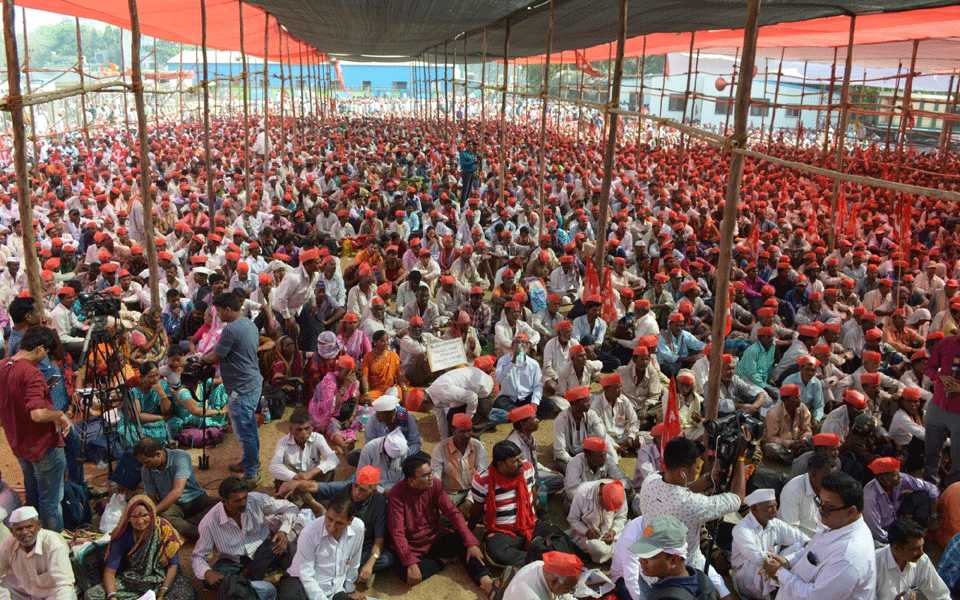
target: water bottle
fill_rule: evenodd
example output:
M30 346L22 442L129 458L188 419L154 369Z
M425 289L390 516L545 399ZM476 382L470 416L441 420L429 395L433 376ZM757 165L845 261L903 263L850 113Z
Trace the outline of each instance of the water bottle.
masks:
M524 362L525 358L525 351L521 348L517 353L517 364L521 364Z
M548 495L547 488L545 483L541 482L538 487L538 502L541 506L546 507L548 500Z

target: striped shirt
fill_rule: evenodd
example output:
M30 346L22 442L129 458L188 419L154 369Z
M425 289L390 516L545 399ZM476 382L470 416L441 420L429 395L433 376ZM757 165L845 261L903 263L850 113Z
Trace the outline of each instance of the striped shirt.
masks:
M505 490L496 485L494 497L496 505L496 525L502 527L512 526L516 523L518 510L515 490ZM489 467L476 475L473 480L470 497L473 502L484 506L488 495L490 486ZM536 471L530 462L525 461L523 467L523 475L530 493L531 505L531 511L536 498L534 490Z

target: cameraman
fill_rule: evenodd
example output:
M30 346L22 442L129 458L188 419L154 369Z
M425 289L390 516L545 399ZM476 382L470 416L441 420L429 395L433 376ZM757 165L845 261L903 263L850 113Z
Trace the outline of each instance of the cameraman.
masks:
M260 442L255 412L260 400L263 382L259 369L257 353L259 338L258 328L250 319L242 316L240 302L235 292L226 292L214 297L213 303L219 319L226 324L214 350L203 356L202 360L209 364L219 364L222 381L229 396L228 407L233 429L241 443L243 454L240 463L228 465L231 472L243 472L247 480L258 476Z
M734 462L730 492L707 496L703 494L711 482L717 482L721 468L720 461L716 459L710 472L697 476L704 464L703 458L705 447L700 443L681 436L671 439L663 450L664 471L646 476L638 498L644 519L651 519L660 515L672 515L687 526L688 564L697 569L704 569L705 559L701 552L699 535L702 524L738 510L743 502L745 491L744 458L740 457ZM708 574L718 589L720 598L730 595L716 570L712 568Z

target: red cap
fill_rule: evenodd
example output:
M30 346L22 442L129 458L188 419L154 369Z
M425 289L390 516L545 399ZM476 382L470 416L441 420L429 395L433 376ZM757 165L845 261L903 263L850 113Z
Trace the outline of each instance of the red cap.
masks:
M583 444L583 448L585 451L600 452L606 452L606 443L604 439L597 437L591 437L584 438Z
M873 460L869 465L870 470L876 475L900 471L900 463L896 458L890 457L881 457Z
M511 422L515 423L526 419L535 416L537 408L534 404L530 403L519 407L512 410L508 413L508 417Z

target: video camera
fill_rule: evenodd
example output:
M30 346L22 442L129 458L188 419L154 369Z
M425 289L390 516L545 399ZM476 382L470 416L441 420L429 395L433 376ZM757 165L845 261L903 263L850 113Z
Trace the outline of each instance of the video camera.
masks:
M109 295L98 292L85 292L79 294L78 298L80 302L80 313L87 318L113 316L118 318L120 311L120 300Z
M216 373L216 369L214 365L207 364L197 357L191 357L186 361L180 377L182 385L187 386L194 387L198 384L214 377Z
M764 422L742 410L717 419L704 421L704 425L708 438L708 449L713 450L715 458L720 464L721 481L716 482L719 490L725 488L725 478L731 467L740 455L751 455L755 450L755 444L762 436L764 429Z

